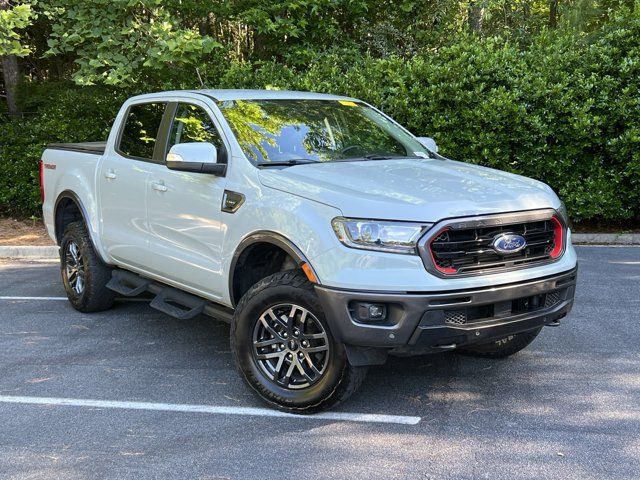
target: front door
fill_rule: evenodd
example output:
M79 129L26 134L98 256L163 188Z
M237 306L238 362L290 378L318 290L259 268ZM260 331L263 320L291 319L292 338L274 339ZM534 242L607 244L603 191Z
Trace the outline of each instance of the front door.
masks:
M222 220L221 204L226 181L224 177L218 177L210 174L174 171L161 164L154 165L147 179L147 207L150 236L150 248L156 260L152 263L153 273L163 277L170 283L185 288L213 299L220 299L226 286L222 277L222 242L227 228ZM218 149L218 162L225 161L226 150L213 116L205 104L193 103L180 103L171 106L176 109L169 129L166 153L174 144L190 142L211 142Z
M99 169L97 181L101 205L101 235L107 254L120 265L143 269L148 260L149 232L147 221L146 200L147 177L156 158L156 141L167 103L151 103L133 104L128 109L123 120L122 128L115 142L114 148L106 152Z

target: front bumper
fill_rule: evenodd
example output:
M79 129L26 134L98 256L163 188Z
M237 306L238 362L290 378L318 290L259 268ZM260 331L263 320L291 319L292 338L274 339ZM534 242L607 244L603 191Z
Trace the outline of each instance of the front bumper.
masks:
M556 323L570 311L573 304L577 274L576 268L556 275L506 285L433 293L388 293L340 290L316 285L316 291L322 304L332 333L337 340L350 346L363 347L382 347L400 353L415 351L443 351L475 343L479 343ZM356 311L358 303L373 303L386 305L387 318L383 321L368 323L357 320Z

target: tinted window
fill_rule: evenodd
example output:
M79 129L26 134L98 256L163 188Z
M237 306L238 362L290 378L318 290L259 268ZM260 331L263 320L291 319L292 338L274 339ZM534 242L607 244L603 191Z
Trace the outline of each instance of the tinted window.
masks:
M193 105L182 103L178 105L169 137L168 148L169 149L176 144L192 142L209 142L215 145L219 150L222 146L222 140L210 116L200 107Z
M418 141L379 112L361 103L347 100L307 100L283 99L279 100L249 100L223 101L218 104L247 157L259 163L278 162L291 160L336 161L360 160L367 156L380 156L392 158L417 157L428 157L428 153Z
M147 159L152 159L157 135L162 119L166 103L151 103L149 104L141 104L130 107L120 141L119 151L125 155Z

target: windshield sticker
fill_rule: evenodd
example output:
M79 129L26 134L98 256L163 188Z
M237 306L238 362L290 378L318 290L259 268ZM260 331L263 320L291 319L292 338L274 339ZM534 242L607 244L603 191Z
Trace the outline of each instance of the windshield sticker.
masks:
M358 105L355 102L351 101L339 100L338 102L342 105L346 106L355 107Z

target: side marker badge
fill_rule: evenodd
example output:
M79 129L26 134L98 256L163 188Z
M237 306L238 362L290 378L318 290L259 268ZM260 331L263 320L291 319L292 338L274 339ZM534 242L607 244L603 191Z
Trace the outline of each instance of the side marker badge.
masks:
M229 213L235 213L240 207L244 203L245 197L243 194L236 192L225 190L223 196L222 200L222 204L221 211Z

